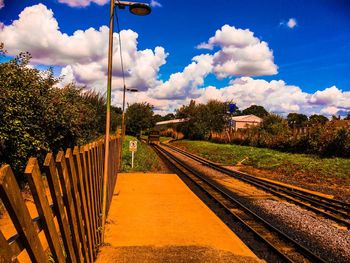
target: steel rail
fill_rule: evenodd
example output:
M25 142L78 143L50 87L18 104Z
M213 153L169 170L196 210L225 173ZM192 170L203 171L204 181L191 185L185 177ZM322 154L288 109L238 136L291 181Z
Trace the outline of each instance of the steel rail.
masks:
M277 244L280 244L281 239L288 243L294 253L298 253L314 262L325 262L324 260L296 241L275 227L264 219L259 216L232 196L232 192L211 180L184 163L168 151L159 146L153 146L153 147L159 155L168 158L170 158L185 170L187 171L184 171L176 167L176 169L181 171L181 173L187 177L196 185L222 207L232 216L252 232L257 238L261 240L280 257L287 262L295 262L257 231L267 231L269 236L272 230L277 240ZM188 173L192 174L222 196L232 204L233 204L234 208L230 208L215 197L206 189L202 186L196 180L191 177ZM252 219L258 222L258 226L254 225L260 230L256 230L245 221L252 221ZM245 218L248 214L248 218L244 219L231 210L238 210L241 212L245 213ZM266 228L262 230L261 225L262 225ZM286 251L291 251L284 247ZM269 229L269 231L265 229Z
M271 182L266 181L245 173L244 174L239 172L233 171L215 163L187 152L176 147L165 144L161 144L167 147L201 163L211 168L235 178L246 182L271 193L282 198L308 209L334 221L350 229L349 215L349 210L346 206L350 204L346 203L336 200L343 204L340 211L334 208L334 206L328 206L328 202L334 199L329 199L323 198L321 203L313 198L312 200L310 196L305 196L304 192L300 190L296 192L294 188L289 188L288 186L284 186ZM321 199L322 197L309 193L308 194ZM332 214L326 211L330 211L335 214ZM324 209L322 210L316 207Z

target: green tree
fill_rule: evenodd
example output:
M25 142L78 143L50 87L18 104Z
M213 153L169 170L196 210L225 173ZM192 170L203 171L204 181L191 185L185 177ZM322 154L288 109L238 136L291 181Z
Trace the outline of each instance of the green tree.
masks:
M196 104L196 102L192 100L189 105L186 106L184 105L176 111L176 118L185 118L189 119L188 122L182 123L178 125L178 129L184 134L186 138L197 139L202 139L206 137L210 136L211 132L221 132L227 124L229 116L227 113L228 103L215 100L211 100L206 104Z
M313 125L320 124L324 124L328 122L329 121L328 118L322 115L321 115L314 114L309 117L309 123Z
M0 164L9 163L20 181L27 160L31 155L42 159L48 151L56 152L61 149L65 149L74 145L87 143L104 133L105 119L105 101L99 94L91 92L84 92L84 87L78 87L73 83L61 88L55 87L59 80L54 77L51 69L41 71L28 67L30 60L30 53L20 53L16 58L0 64ZM120 109L113 107L112 114L120 116ZM5 54L3 44L0 44L0 56ZM112 123L112 127L116 128L116 123Z
M185 138L194 139L204 139L206 132L206 126L202 119L205 110L203 106L204 105L197 105L195 101L191 100L189 104L190 105L184 105L180 108L176 110L176 118L181 119L189 119L187 120L189 121L178 124L177 129L184 134Z
M175 119L175 115L173 113L170 113L166 114L166 115L162 117L162 121L172 120Z
M243 116L244 115L248 115L252 114L257 116L261 118L262 118L268 115L269 114L263 106L255 105L251 105L251 106L242 111Z
M163 121L163 117L159 114L155 114L153 117L153 122L155 123Z
M52 87L58 81L54 78L51 70L42 73L38 70L27 67L31 56L27 53L21 53L15 58L8 62L0 64L0 139L1 143L0 156L0 163L9 163L16 172L23 171L24 166L27 159L30 155L44 151L51 148L47 140L46 121L52 116L47 116L48 113L46 105L52 103L51 98L54 91Z
M262 129L270 134L275 135L285 132L288 124L286 120L280 116L275 114L271 114L269 115L264 117L261 126Z
M126 118L126 133L134 136L140 134L141 130L153 127L154 126L153 111L153 106L148 103L144 102L142 103L135 103L130 105L129 104L125 114Z
M210 100L205 106L202 118L203 118L203 122L204 122L208 131L219 132L221 132L224 128L228 124L229 116L227 113L228 103L215 100Z
M291 127L301 127L308 121L308 117L306 115L297 113L289 113L287 117L288 125Z

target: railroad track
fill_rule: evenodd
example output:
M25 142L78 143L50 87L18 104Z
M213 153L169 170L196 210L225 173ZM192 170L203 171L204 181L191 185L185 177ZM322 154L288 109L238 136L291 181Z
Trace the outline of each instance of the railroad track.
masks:
M265 259L272 262L327 262L304 246L275 227L270 223L259 216L234 197L234 196L229 190L202 174L192 168L183 162L166 149L157 145L152 146L157 153L176 173L186 177L207 196L223 209L234 223L239 225L264 247L268 250L269 254Z
M198 156L187 152L174 146L167 144L161 144L200 163L220 172L255 186L272 194L293 203L312 211L328 219L330 219L336 222L340 225L344 226L350 229L350 204L334 199L329 198L284 185L264 180L248 174L234 171Z

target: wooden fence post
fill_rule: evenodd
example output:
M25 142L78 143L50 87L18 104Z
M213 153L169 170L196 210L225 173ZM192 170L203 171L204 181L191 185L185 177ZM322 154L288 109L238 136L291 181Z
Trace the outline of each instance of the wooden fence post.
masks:
M17 258L14 256L9 245L2 232L0 230L0 248L1 246L0 255L0 261L1 263L14 262L18 262Z
M69 147L66 151L65 157L67 166L67 170L70 182L71 182L72 190L72 198L74 205L78 228L78 231L80 240L82 247L83 255L86 262L89 262L89 258L86 239L85 230L83 224L84 223L82 217L82 208L80 200L80 194L77 185L77 177L74 163L71 149Z
M27 251L30 258L33 262L47 262L48 259L40 241L28 210L22 197L20 190L13 173L9 165L4 165L0 170L0 196L8 212L17 231L21 236L25 245Z
M85 146L84 146L80 148L80 155L83 167L83 172L84 170L83 177L83 181L85 189L86 199L88 206L87 205L88 210L90 226L90 231L92 239L92 244L94 257L96 257L96 251L97 245L95 229L95 223L93 205L93 199L91 195L90 182L90 172L89 168L88 163L87 151L85 151Z
M39 169L38 162L36 158L30 158L24 172L28 180L29 185L32 193L38 213L41 218L43 222L43 226L50 249L55 262L63 263L66 262L61 245L59 238L54 222L52 213L46 196L44 184L43 185L41 174Z
M91 263L92 261L93 263L93 257L92 241L90 227L90 223L88 209L87 210L88 205L87 203L85 189L83 181L84 172L82 162L81 162L79 149L78 147L74 147L73 154L73 158L77 175L77 185L80 196L82 210L82 214L84 221L85 232L86 234L88 246L88 251Z
M66 214L62 197L61 189L54 159L53 155L52 153L48 153L45 159L44 163L44 167L52 199L53 199L55 209L58 223L60 228L60 230L68 261L75 263L77 260L74 252L72 238L69 227Z
M83 256L80 243L79 236L79 232L77 226L78 223L71 192L71 184L67 170L66 163L64 156L64 151L59 151L56 157L56 162L57 166L62 189L64 197L64 201L66 208L67 213L73 241L73 245L79 262L83 262Z

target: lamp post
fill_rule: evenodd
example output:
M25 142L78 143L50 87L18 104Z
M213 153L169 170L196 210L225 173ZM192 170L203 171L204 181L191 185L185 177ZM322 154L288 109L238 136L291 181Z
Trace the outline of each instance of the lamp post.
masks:
M133 92L138 92L138 89L134 88L126 88L125 84L123 90L123 96L122 113L122 122L121 126L122 132L121 131L122 140L123 142L125 135L125 108L126 98L125 100L126 91Z
M108 177L109 169L108 171L109 163L109 150L110 128L110 114L111 98L112 76L112 69L113 47L114 18L115 5L121 9L125 9L125 7L129 7L129 11L133 14L143 16L147 15L151 13L151 9L149 5L144 3L123 1L115 0L111 0L110 3L109 31L109 38L108 61L107 88L106 111L106 120L105 143L104 170L103 181L103 188L102 219L102 243L104 240L104 232L106 216L107 185ZM124 84L123 105L123 109L125 102L125 92L126 88ZM124 108L123 111L124 114Z

